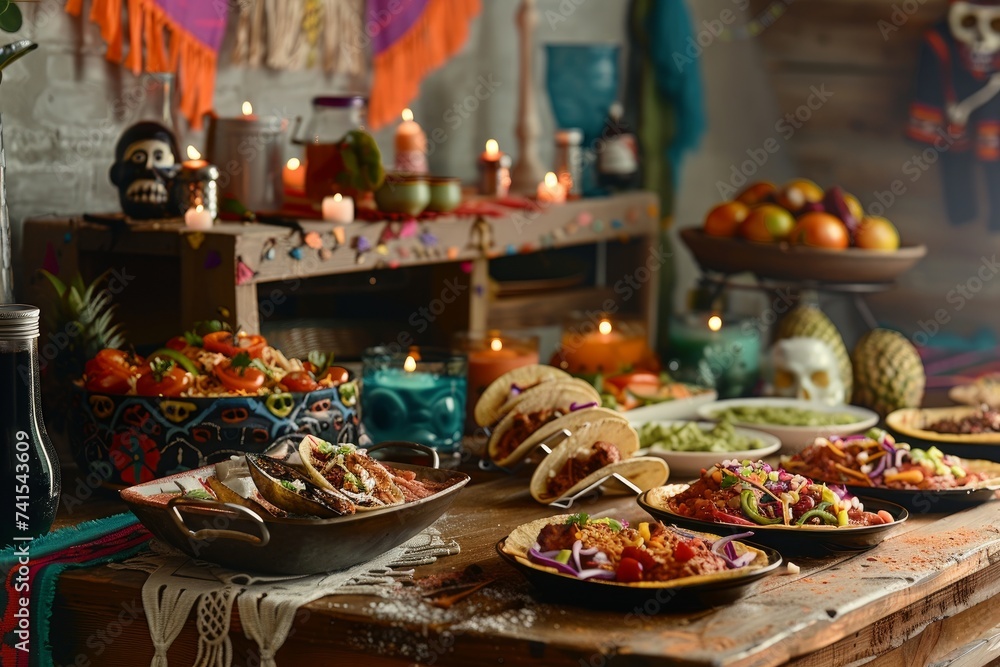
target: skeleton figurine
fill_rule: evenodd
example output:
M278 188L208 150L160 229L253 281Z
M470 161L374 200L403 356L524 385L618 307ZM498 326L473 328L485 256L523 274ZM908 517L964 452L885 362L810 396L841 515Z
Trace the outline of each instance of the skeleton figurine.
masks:
M157 219L180 215L177 204L169 194L172 190L171 182L179 169L179 153L174 135L159 123L144 121L129 127L119 139L115 149L115 162L110 171L110 180L118 188L121 207L126 216L136 219Z
M793 337L777 341L771 350L771 361L773 368L773 389L776 396L791 397L820 402L829 405L839 405L845 402L845 389L836 357L828 345L819 339L802 337Z
M991 229L1000 231L1000 161L1000 0L951 0L947 19L933 26L925 35L920 57L916 94L911 106L907 133L911 139L930 145L922 159L926 164L940 160L947 216L954 225L969 222L977 217L976 167L980 164L986 175ZM933 157L926 157L927 151L934 151Z

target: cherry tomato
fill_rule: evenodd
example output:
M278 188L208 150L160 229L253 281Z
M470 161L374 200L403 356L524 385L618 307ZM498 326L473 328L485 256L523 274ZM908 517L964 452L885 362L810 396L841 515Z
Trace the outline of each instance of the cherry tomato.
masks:
M611 377L604 378L604 383L615 387L621 389L643 386L657 388L661 385L658 374L642 371L636 371Z
M99 351L95 357L86 363L85 369L88 376L112 374L127 378L137 373L137 365L144 365L144 360L140 357L132 355L125 351L107 348Z
M674 558L679 562L686 562L692 559L695 555L694 549L684 541L679 541L675 547L674 552Z
M319 387L319 385L308 371L294 371L285 375L280 382L285 389L292 392L309 392L313 391Z
M203 336L203 346L206 350L223 354L230 357L234 357L241 352L245 352L252 358L260 358L263 350L267 343L266 339L259 335L249 335L245 334L237 335L227 331L217 331Z
M350 376L349 372L346 368L339 366L330 366L324 373L320 380L330 380L334 385L338 385L348 381Z
M632 558L622 557L616 571L616 581L626 583L642 581L643 568L639 561Z
M87 380L84 387L89 391L94 393L111 394L127 394L130 388L128 376L122 376L110 373L104 374L93 374L88 372Z
M314 378L315 377L319 369L317 365L309 361L305 361L303 364L304 370L311 374Z
M136 384L136 391L139 395L148 396L178 396L190 386L192 381L190 375L178 366L174 365L167 370L159 374L159 380L157 377L158 373L151 370L144 373L138 380Z
M175 336L167 341L165 347L175 350L180 351L185 349L188 344L186 340L183 336Z
M233 391L244 391L255 393L264 383L266 375L263 372L255 368L250 367L238 368L233 368L230 363L223 363L215 366L214 371L217 378L229 389Z
M632 546L628 546L623 549L622 554L622 558L630 558L639 561L643 568L643 570L648 570L656 566L656 562L652 555L647 550Z

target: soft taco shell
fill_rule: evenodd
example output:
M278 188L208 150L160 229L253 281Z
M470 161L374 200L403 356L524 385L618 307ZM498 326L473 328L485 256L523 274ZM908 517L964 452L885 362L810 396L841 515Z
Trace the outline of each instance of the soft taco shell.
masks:
M502 415L501 409L510 396L512 384L524 389L535 386L541 383L557 379L571 379L570 375L560 369L546 365L534 364L515 369L506 373L487 386L474 409L474 420L481 426L490 426L496 423Z
M363 452L355 447L353 451L345 456L345 466L348 471L361 477L359 468L363 469L375 482L377 488L385 498L377 498L374 493L360 495L334 486L323 473L324 462L315 456L313 448L321 444L330 444L334 449L346 446L342 444L327 443L319 438L310 435L303 439L298 450L304 468L311 480L323 489L334 491L344 494L354 502L358 511L367 511L390 505L400 504L406 502L403 493L393 481L390 473L386 468Z
M573 429L577 424L604 418L611 418L626 421L624 417L609 409L594 407L571 411L571 405L593 403L588 392L575 385L567 385L550 392L545 392L530 396L518 402L514 408L508 412L494 429L488 442L488 457L501 467L514 465L526 456L535 446L563 428ZM522 415L531 415L547 409L559 410L564 415L540 426L524 439L507 456L500 456L500 443ZM547 385L538 389L547 389ZM547 384L564 384L559 382Z
M558 574L557 570L531 561L527 553L534 545L542 528L551 523L564 523L573 515L563 514L533 521L516 527L504 541L502 548L504 552L516 558L522 563L530 567ZM689 585L708 581L740 576L748 569L755 569L767 566L769 562L768 556L763 552L739 541L734 541L733 544L738 557L748 552L752 552L757 556L747 567L719 573L708 574L663 581L644 581L625 584L616 582L598 582L605 585L623 585L642 588L662 588L680 585ZM695 531L687 531L710 541L720 539L717 535Z
M587 487L603 477L613 473L621 474L642 490L662 485L669 475L669 468L662 459L655 457L642 457L632 458L639 445L638 433L628 423L616 418L604 418L592 422L580 424L572 436L563 441L538 465L530 481L530 492L537 501L547 503L557 499L547 492L549 478L556 475L570 458L587 453L595 442L604 441L616 445L621 456L621 460L603 467L591 473L571 486L561 495L571 495ZM602 488L611 493L632 493L628 488L614 480L609 480Z

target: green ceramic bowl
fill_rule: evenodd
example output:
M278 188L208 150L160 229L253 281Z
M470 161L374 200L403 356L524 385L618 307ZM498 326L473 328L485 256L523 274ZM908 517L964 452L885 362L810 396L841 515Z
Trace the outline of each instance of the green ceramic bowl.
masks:
M447 213L454 210L460 205L462 198L461 180L456 177L431 177L429 181L430 191L430 201L427 210L443 213Z
M425 176L410 174L392 173L387 175L381 187L375 191L374 197L379 210L388 213L401 213L416 216L426 209L431 200L431 189Z

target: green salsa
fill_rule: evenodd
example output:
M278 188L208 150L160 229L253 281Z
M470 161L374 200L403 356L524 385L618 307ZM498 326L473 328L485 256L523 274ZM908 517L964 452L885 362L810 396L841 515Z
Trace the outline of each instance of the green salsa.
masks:
M859 421L858 417L849 413L826 412L801 408L787 407L774 407L738 406L718 411L712 414L714 419L726 420L738 423L765 424L783 426L828 426L852 424Z
M762 440L738 433L730 422L722 421L706 431L693 422L666 424L652 422L643 424L639 429L641 447L648 447L654 450L693 452L731 452L761 449L766 446Z

